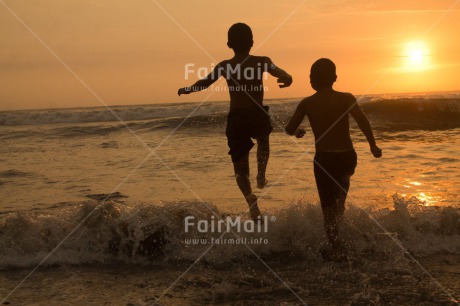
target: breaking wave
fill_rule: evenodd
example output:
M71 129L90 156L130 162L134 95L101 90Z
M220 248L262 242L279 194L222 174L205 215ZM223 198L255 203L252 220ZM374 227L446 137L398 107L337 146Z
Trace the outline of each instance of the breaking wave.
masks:
M170 202L157 205L142 203L134 205L128 204L115 197L104 202L92 201L57 206L40 211L23 211L0 215L0 268L30 267L39 263L50 253L44 264L128 263L143 263L154 262L167 264L179 260L194 260L209 248L210 244L191 244L189 239L209 239L220 237L219 233L201 233L196 230L185 233L184 217L193 215L196 220L209 220L224 216L236 218L208 203L193 201ZM362 209L349 204L341 233L354 259L377 257L383 259L401 258L404 254L398 243L416 256L436 254L460 254L460 212L459 208L426 206L415 198L407 200L394 195L394 209L374 210ZM251 248L267 260L280 255L305 260L316 259L325 240L322 221L322 212L318 205L299 202L278 210L266 212L268 217L267 233L238 233L238 238L229 232L223 237L238 239L261 239L268 243L250 244ZM236 242L232 244L215 244L202 260L213 263L225 263L252 255L248 248ZM242 214L243 220L248 218Z

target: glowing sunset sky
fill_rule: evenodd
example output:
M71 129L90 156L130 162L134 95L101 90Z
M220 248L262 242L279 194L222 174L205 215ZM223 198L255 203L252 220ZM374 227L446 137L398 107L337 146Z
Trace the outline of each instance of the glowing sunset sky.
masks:
M296 0L276 1L248 0L218 1L212 0L190 1L163 0L121 1L116 0L78 1L46 0L42 1L0 0L0 109L46 108L102 105L91 92L89 88L108 105L200 101L208 97L209 101L228 100L228 94L221 92L205 92L178 98L177 88L193 84L196 79L184 80L184 66L189 63L205 67L232 56L232 51L226 46L228 29L234 22L244 22L252 26L255 42L252 54L269 56L278 65L292 74L294 82L290 88L279 90L272 78L266 84L269 88L265 98L301 97L312 93L308 80L308 71L311 64L320 57L329 57L338 65L338 82L335 88L357 94L370 93L420 92L459 90L460 55L460 1L445 0L399 1L346 0L326 1L315 0L303 1ZM87 89L63 64L64 62L88 87ZM62 64L51 52L62 58ZM13 14L22 20L23 25ZM26 27L35 33L36 38ZM51 49L46 48L39 39Z

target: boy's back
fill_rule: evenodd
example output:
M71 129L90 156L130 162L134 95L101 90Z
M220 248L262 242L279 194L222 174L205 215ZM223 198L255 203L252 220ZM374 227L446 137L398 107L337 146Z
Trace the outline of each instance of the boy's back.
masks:
M353 146L349 131L349 119L348 112L352 111L355 99L352 94L334 91L336 90L332 90L317 92L311 96L304 99L298 106L302 108L303 112L308 118L315 137L316 151L321 152L334 152L352 150Z
M238 23L231 26L228 32L228 41L227 46L233 50L235 55L232 59L221 61L208 76L198 81L193 86L178 89L178 95L185 94L206 89L222 76L226 78L230 96L230 110L227 120L226 134L234 168L236 181L249 206L252 219L257 220L260 214L257 204L257 197L253 194L249 177L249 152L254 145L252 138L256 139L258 144L257 155L258 168L257 181L257 188L264 188L267 183L265 176L269 155L269 135L272 130L267 106L263 106L263 74L267 72L278 78L279 88L288 87L292 82L292 77L285 71L275 66L268 57L254 56L249 54L253 44L252 31L248 25L242 23Z
M230 98L230 110L242 108L261 108L256 104L263 105L264 88L263 87L263 73L267 71L267 67L272 63L268 57L248 55L246 56L236 56L229 60L224 61L219 64L222 69L223 75L226 79L229 90Z
M324 250L323 255L328 258L340 261L344 258L341 253L341 244L338 237L338 224L342 219L345 208L345 203L350 184L350 178L354 174L357 163L357 156L350 137L349 126L349 114L351 114L368 140L372 154L377 158L383 154L376 144L369 121L357 103L353 95L335 91L332 87L337 78L335 65L331 60L323 58L316 61L312 66L310 74L310 82L316 93L301 101L286 128L286 132L299 138L304 136L306 132L298 128L305 116L308 116L315 138L316 151L313 166L314 174L323 213L326 232L329 242L332 248L332 253Z

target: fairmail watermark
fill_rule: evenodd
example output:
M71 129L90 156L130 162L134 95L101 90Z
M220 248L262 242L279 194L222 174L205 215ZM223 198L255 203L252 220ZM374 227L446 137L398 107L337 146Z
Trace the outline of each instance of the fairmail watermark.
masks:
M221 63L217 65L212 63L210 67L198 67L193 63L187 63L184 67L184 76L185 80L194 79L202 79L208 77L213 79L217 79L222 76L228 80L258 80L267 79L267 74L265 73L272 69L277 68L272 62L271 64L265 63L258 63L254 66L244 66L240 64L232 65L229 63Z
M276 221L276 216L259 216L255 221L250 219L243 219L239 216L234 217L228 216L222 219L218 219L213 216L207 219L198 219L194 216L188 216L184 218L184 229L185 233L201 234L205 235L202 237L185 238L183 242L187 245L257 245L268 244L268 240L263 233L268 233L270 223ZM236 238L228 238L223 236L227 233L232 233L236 234ZM260 237L255 237L251 234L260 234ZM213 237L212 233L216 233L217 237ZM241 237L237 235L241 233Z
M218 245L257 245L268 244L269 242L267 238L261 238L263 237L255 238L249 238L245 237L239 238L216 238L212 237L210 238L196 238L184 239L184 243L188 245L211 245L209 244Z
M248 219L243 219L239 216L233 218L229 216L222 219L217 219L213 216L208 219L203 219L197 220L196 216L186 216L184 219L184 229L185 233L193 232L204 233L228 233L232 232L239 233L267 233L269 229L269 223L276 221L276 217L261 216L255 221Z
M248 85L244 84L246 85L230 86L222 86L202 87L196 86L184 87L186 91L190 92L203 91L212 90L216 92L261 92L268 91L268 87L263 85Z

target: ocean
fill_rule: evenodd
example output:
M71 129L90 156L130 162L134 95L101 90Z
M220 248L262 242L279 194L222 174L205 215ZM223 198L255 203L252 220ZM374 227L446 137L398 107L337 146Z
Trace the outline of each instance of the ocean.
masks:
M307 128L306 138L298 140L285 134L283 129L300 99L267 100L274 128L271 138L271 154L267 172L268 186L261 190L255 188L255 149L251 153L251 177L262 213L267 216L268 231L260 233L228 233L223 236L240 241L215 243L219 233L184 232L184 217L189 216L204 220L226 216L248 218L246 204L235 183L225 135L228 102L183 103L85 108L8 111L0 112L0 298L11 304L95 304L146 305L266 303L313 304L440 304L447 305L460 297L460 156L460 92L358 96L360 105L371 121L378 144L383 150L383 158L373 159L363 135L351 119L351 134L358 156L358 166L352 179L342 234L348 243L352 260L344 264L324 262L318 254L325 240L313 171L314 140L307 119L302 125ZM250 294L251 290L261 296L259 301Z

